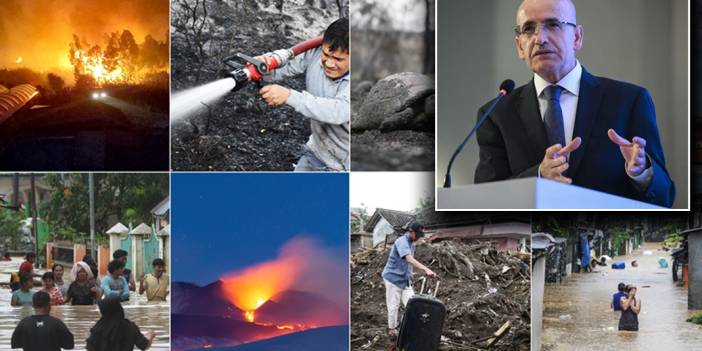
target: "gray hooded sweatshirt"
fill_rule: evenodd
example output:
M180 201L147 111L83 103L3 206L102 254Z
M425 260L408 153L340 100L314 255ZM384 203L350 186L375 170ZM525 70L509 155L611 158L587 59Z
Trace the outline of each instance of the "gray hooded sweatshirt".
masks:
M317 158L326 164L329 169L337 171L347 171L349 167L349 130L350 108L350 73L337 79L333 80L326 76L321 61L322 48L318 47L297 56L284 67L274 70L271 75L265 77L263 81L270 82L277 81L304 73L306 74L306 90L301 92L291 89L287 104L303 115L310 119L312 135L306 145Z

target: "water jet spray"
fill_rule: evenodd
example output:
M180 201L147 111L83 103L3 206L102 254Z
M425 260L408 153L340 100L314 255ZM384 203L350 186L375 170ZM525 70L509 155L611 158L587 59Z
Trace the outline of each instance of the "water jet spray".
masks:
M203 109L207 105L215 102L231 91L238 91L251 82L259 82L264 76L269 74L274 70L284 66L297 55L321 45L323 40L323 36L319 36L300 43L288 49L281 49L265 54L267 58L266 63L260 60L241 53L225 58L222 62L233 70L224 72L222 79L197 87L174 93L171 97L171 120L176 121Z

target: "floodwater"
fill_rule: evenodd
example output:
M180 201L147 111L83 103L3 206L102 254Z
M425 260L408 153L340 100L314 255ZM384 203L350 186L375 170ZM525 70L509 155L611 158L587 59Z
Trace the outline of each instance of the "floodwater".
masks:
M670 265L670 254L661 250L659 243L646 243L641 249L635 250L631 256L614 257L614 261L626 261L626 270L614 270L609 267L599 266L591 273L570 275L560 284L546 284L544 302L544 319L542 341L544 351L595 350L599 351L614 350L674 350L679 351L690 350L700 350L702 346L702 326L684 321L696 311L687 311L687 290L673 282L670 268L659 268L657 260L663 256ZM620 281L637 286L637 297L641 299L641 311L639 315L639 332L618 332L618 323L619 315L610 309L610 303ZM630 267L633 259L639 260L639 267ZM650 255L645 255L643 251L652 251Z
M140 296L132 292L130 297L130 301L123 304L127 318L137 324L144 335L153 330L156 335L150 350L170 350L170 300L164 303L152 304L147 302L145 296ZM85 350L85 341L89 335L89 330L100 317L97 305L89 306L77 306L64 305L60 306L52 306L51 316L62 319L74 336L75 342L75 350ZM6 284L0 286L0 350L10 350L10 342L12 333L20 320L25 317L33 314L33 310L30 306L16 307L10 307L11 292ZM15 256L11 262L0 262L0 284L8 282L10 272L16 271L23 260ZM66 270L66 276L70 276L70 270Z
M235 80L231 78L225 78L203 85L171 94L170 111L171 121L177 121L186 118L192 115L203 111L229 92L236 86Z

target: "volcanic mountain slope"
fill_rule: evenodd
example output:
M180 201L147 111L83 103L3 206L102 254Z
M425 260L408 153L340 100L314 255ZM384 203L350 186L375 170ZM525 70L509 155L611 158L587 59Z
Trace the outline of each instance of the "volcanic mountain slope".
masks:
M201 338L226 339L235 344L244 343L280 335L286 332L272 326L265 326L235 319L229 318L210 316L199 316L176 314L172 314L171 320L172 326L171 331L175 338Z
M348 350L348 326L338 326L334 327L326 327L290 334L248 344L229 348L219 348L215 349L209 348L200 350L237 351L282 351L295 350L318 351L343 351Z
M290 325L321 326L340 325L348 323L348 317L343 308L323 296L313 293L294 290L287 290L277 294L260 306L255 312L256 322L279 325ZM202 315L224 317L239 320L244 320L244 312L232 304L224 295L221 281L217 281L202 287L190 283L180 282L174 282L172 289L172 305L171 309L173 314L190 315L195 316Z
M181 282L173 282L171 292L172 290L171 308L172 314L195 315L205 315L225 317L233 317L236 319L242 319L243 312L235 306L228 300L223 297L222 290L222 281L217 281L201 287L191 283Z
M191 283L174 282L172 286L172 324L173 350L178 351L191 349L204 346L213 347L244 344L292 333L305 329L314 328L328 330L330 328L316 328L322 326L331 326L348 325L348 315L346 311L320 294L293 290L283 291L267 301L254 312L255 322L251 323L245 320L243 311L234 306L226 297L223 291L221 280L201 287ZM293 338L291 342L306 342L306 338L299 339ZM321 337L321 345L326 345L326 337ZM345 336L348 332L348 327L341 327ZM291 348L293 349L316 350L316 348ZM308 339L313 340L317 334L313 334ZM325 350L334 350L334 348L321 348ZM336 337L330 340L341 340ZM303 330L306 333L313 330ZM348 345L346 340L342 345ZM284 346L285 341L281 341Z
M307 326L321 326L342 325L348 323L348 314L342 308L331 301L320 295L312 293L293 290L286 290L273 297L257 309L255 312L257 322L288 325L293 324L301 324Z

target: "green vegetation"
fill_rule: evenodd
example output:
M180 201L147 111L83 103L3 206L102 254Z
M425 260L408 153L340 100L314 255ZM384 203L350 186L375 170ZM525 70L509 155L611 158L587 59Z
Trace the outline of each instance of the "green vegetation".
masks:
M675 232L677 233L668 234L662 244L663 248L670 249L676 248L679 247L683 239L683 238L682 234Z
M0 246L7 248L14 248L19 247L22 240L25 234L21 231L22 222L24 217L21 211L16 211L9 209L0 209Z
M694 314L689 318L685 321L697 324L702 325L702 313L695 313L697 314Z
M620 255L624 253L624 247L625 243L633 236L627 229L620 227L613 227L609 228L606 234L608 234L612 245L612 255Z
M371 216L368 212L368 208L364 205L366 204L361 204L360 213L354 214L351 217L351 229L352 233L358 233L363 231L363 226L369 222Z
M95 211L96 237L100 243L106 243L108 239L104 232L118 220L126 225L131 223L135 226L142 222L151 225L152 218L149 211L169 194L169 186L168 175L152 173L145 174L109 173L94 174L95 192ZM40 210L44 220L48 223L55 238L62 240L68 240L75 243L84 243L88 241L90 231L88 177L88 173L74 173L70 174L48 174L43 179L53 190L48 201L40 205Z

